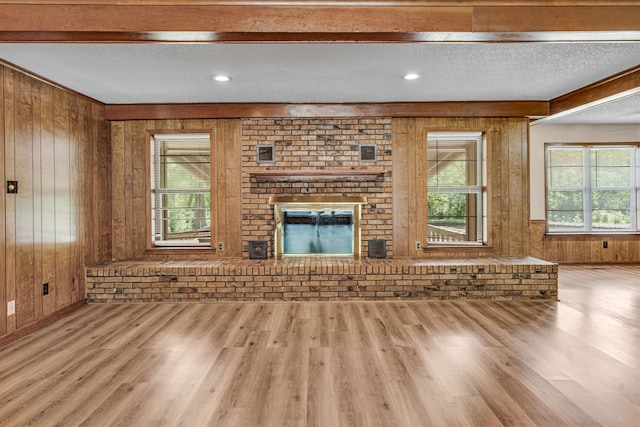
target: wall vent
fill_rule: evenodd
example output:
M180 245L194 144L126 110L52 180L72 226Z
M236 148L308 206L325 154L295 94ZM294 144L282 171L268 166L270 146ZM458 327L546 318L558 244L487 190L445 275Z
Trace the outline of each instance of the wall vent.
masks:
M250 259L267 259L268 245L268 241L249 241L248 251Z
M368 241L368 257L371 258L380 258L378 259L386 258L386 240L375 239Z

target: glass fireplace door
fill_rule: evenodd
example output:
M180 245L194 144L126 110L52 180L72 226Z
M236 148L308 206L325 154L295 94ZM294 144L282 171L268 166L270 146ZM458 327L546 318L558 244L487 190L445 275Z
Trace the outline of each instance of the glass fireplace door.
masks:
M353 254L353 232L354 218L353 210L283 210L283 254L296 255L322 254L345 255Z
M276 260L285 255L302 256L326 255L353 256L355 260L360 258L361 252L361 235L360 224L362 206L368 202L365 196L288 195L270 196L269 203L274 205L274 249L273 253Z

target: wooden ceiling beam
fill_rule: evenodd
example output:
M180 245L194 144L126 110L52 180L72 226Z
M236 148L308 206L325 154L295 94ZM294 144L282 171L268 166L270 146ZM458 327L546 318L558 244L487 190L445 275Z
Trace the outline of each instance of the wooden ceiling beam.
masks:
M106 120L138 120L224 118L304 117L539 117L548 115L548 101L476 101L474 102L440 102L406 103L303 104L255 103L145 104L105 105L105 116Z
M613 100L640 93L640 65L639 65L574 91L551 100L549 108L550 115L566 114L569 112L574 112L578 109L590 108L599 103L605 102L609 102Z
M636 6L618 7L571 6L559 7L477 7L473 9L473 32L553 32L576 31L581 32L606 31L636 31L640 29L640 8L636 2Z
M14 5L2 4L0 8L0 27L3 31L46 32L116 32L132 33L177 32L236 33L328 33L472 31L472 9L463 7L381 7L369 8L342 6L338 7L238 6L175 6L65 5Z
M509 6L494 6L497 1L457 1L453 7L442 1L347 1L343 2L267 1L197 1L172 5L165 2L129 1L102 1L68 4L17 2L9 3L5 0L0 6L0 42L287 42L402 42L439 41L640 41L640 6L636 1L596 2L597 6L584 6L595 2L556 0L552 3L540 1L511 1Z
M301 7L338 6L361 7L448 7L453 5L463 7L510 7L566 7L585 6L592 7L629 6L637 5L637 0L497 0L439 0L172 0L45 0L3 0L2 3L11 4L34 4L67 5L122 5L126 6L139 5L189 6L193 5L200 6L244 6L252 7L275 6Z

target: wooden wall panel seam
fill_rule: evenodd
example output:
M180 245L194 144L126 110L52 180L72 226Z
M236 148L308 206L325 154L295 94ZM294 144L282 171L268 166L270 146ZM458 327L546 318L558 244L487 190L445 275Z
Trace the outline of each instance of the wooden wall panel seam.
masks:
M124 174L122 184L123 188L124 208L124 232L126 236L134 236L133 223L133 207L132 203L133 183L133 167L132 148L135 143L133 136L133 122L128 120L125 124L124 164ZM125 258L130 259L135 258L133 251L133 238L127 238L125 241Z
M42 188L41 143L42 139L41 130L42 121L41 116L41 83L35 80L33 88L34 92L33 97L33 160L32 158L34 206L33 207L34 213L33 224L34 240L33 244L34 258L33 288L34 308L34 319L38 320L42 318L43 303L43 296L40 288L43 282L42 247L42 237L43 233L42 220Z
M217 226L215 236L212 235L212 246L217 245L217 242L226 242L226 214L224 202L226 197L225 174L225 146L227 131L224 121L218 121L215 126L216 131L215 148L214 158L211 159L213 168L211 172L215 179L215 184L211 187L216 189L216 201L211 204L216 213L212 212L215 216ZM224 251L218 251L216 246L216 256L220 257L224 257Z
M409 179L408 175L411 168L409 164L410 158L408 151L408 135L409 119L405 118L392 118L393 145L392 154L393 158L392 165L392 179L393 205L392 203L394 254L398 257L404 257L409 256L409 193L408 189Z
M530 250L529 229L529 221L530 221L528 196L529 194L529 172L528 149L529 142L528 139L528 121L519 123L520 143L520 156L521 160L520 177L521 183L520 204L519 209L521 213L520 216L520 228L522 231L522 239L519 256L524 256L528 255Z
M16 80L17 84L16 89L15 150L15 162L16 178L19 182L19 193L15 195L16 205L16 279L15 283L16 291L16 329L34 321L35 306L33 286L34 256L34 237L33 220L34 216L33 171L33 129L32 88L30 82L26 76L18 74Z
M521 124L511 119L506 119L509 129L508 147L509 183L508 197L509 199L508 227L509 233L509 256L517 256L522 255L523 249L522 247L524 230L522 225L523 223L522 212L523 196L523 170L522 153Z
M97 151L97 169L95 172L98 178L98 193L94 196L99 213L98 219L99 227L97 227L99 244L99 258L95 262L104 262L113 259L113 246L112 248L113 235L111 230L112 218L112 167L113 163L112 158L112 149L110 135L110 128L108 123L104 118L104 107L95 103L91 105L96 112L93 122L97 122L96 127L96 139L93 144Z
M71 221L69 216L71 207L69 198L70 184L70 127L69 94L54 88L54 170L55 196L54 200L56 233L55 238L56 264L56 302L55 306L56 310L70 304L71 300L70 289L70 263L71 259L70 233Z
M5 173L6 179L15 180L15 94L14 87L16 71L6 69L4 83L5 133ZM15 255L16 235L16 231L15 195L5 195L5 295L6 303L15 299L16 263ZM16 329L16 315L6 316L6 331L10 332Z
M428 203L427 198L428 194L427 179L427 133L428 127L424 126L418 126L418 123L432 119L423 119L421 118L416 121L415 134L416 139L414 172L416 213L415 219L416 227L413 239L409 242L410 248L410 253L414 256L420 256L425 254L422 250L416 249L415 244L416 241L420 242L422 247L426 247L428 243Z
M242 221L240 215L233 215L234 211L241 212L242 207L241 168L241 145L237 142L241 140L241 132L239 120L225 120L223 121L227 134L224 147L226 184L225 189L225 211L231 211L232 214L227 216L228 220L225 223L225 256L229 257L234 256L238 257L242 256L242 246L241 239L235 238L242 235Z
M112 250L114 259L123 259L126 257L125 248L121 245L125 243L126 236L124 230L124 202L123 198L124 184L124 147L125 141L124 130L125 122L111 122L111 129L112 165L113 163L111 179L112 186L111 190L112 194L112 217L111 226L112 230L113 246Z
M41 88L41 157L42 195L43 251L42 267L43 271L43 282L49 283L49 294L43 297L43 317L56 311L56 264L55 237L56 233L55 214L55 157L54 134L54 108L53 87L44 84Z
M6 334L7 330L7 321L6 310L7 306L6 293L6 236L5 232L6 222L6 192L2 191L0 198L0 210L2 217L3 225L0 229L0 336ZM5 171L5 147L6 143L5 130L5 97L4 84L6 72L6 68L0 65L0 137L2 144L0 151L0 176L4 185L7 178Z
M78 251L75 261L76 265L75 270L78 280L74 302L84 300L86 295L84 266L85 266L87 242L86 235L86 223L87 217L85 200L89 198L89 194L84 191L87 178L85 165L87 156L87 150L88 144L84 141L89 141L88 126L88 100L81 98L77 98L78 106L78 139L76 142L77 155L76 176L75 186L78 197L76 205L78 210L76 226L78 239Z
M80 183L82 182L82 177L79 171L82 164L82 159L80 155L80 140L82 133L80 121L81 117L81 104L82 100L78 97L70 96L70 143L69 147L70 165L70 184L69 188L70 198L70 218L71 252L70 257L71 276L69 285L70 287L70 302L73 303L81 300L80 292L85 290L83 289L84 277L81 260L83 252L82 245L84 242L82 238L81 227L81 218L82 212L80 200L82 196Z
M147 174L146 161L135 161L139 159L146 160L147 156L146 151L148 135L146 131L146 121L136 121L133 126L132 133L132 182L143 184L132 187L132 212L144 212L146 208L146 190L148 185L147 178ZM137 259L143 258L146 247L146 216L138 215L133 218L132 224L134 239L132 247L132 258Z

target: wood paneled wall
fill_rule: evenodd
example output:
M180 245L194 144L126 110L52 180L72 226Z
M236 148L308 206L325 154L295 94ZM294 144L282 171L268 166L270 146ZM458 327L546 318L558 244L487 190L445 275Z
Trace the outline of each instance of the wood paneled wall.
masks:
M85 298L84 283L84 266L110 260L110 178L110 149L107 123L104 119L104 106L40 81L8 67L0 66L0 139L3 148L0 152L0 174L3 186L7 180L18 180L19 193L7 195L4 187L0 199L0 212L4 224L0 230L0 337L34 323ZM7 302L15 300L16 315L7 316ZM49 293L45 297L42 293L43 283L49 283Z
M111 130L113 173L112 216L113 258L117 260L152 258L163 259L177 256L184 259L220 257L236 257L242 255L240 222L241 202L241 159L240 120L186 119L174 120L136 120L111 122ZM167 248L148 250L150 234L146 200L149 175L147 171L146 158L147 160L151 133L172 132L176 131L210 133L212 142L212 171L216 184L212 189L212 242L225 242L225 252L216 253L214 244L212 248L204 250L180 249L171 249Z
M562 263L640 263L640 236L634 235L545 235L546 225L546 220L531 220L531 255L544 260ZM602 244L607 241L607 248Z
M524 256L529 254L530 247L529 224L529 168L528 145L528 120L524 118L396 118L393 123L393 193L394 197L393 208L394 240L395 256L428 257ZM485 131L487 136L488 174L488 211L489 233L487 246L475 248L427 247L426 201L426 131ZM424 250L415 250L415 241L422 242Z
M519 256L528 255L530 249L529 226L529 213L528 120L523 118L393 118L393 243L396 257L422 257ZM238 215L241 210L241 166L243 159L240 150L240 120L203 119L175 120L139 120L110 122L113 154L113 206L112 210L113 258L118 260L152 258L201 258L242 256L240 223ZM199 251L189 250L147 249L149 234L146 203L147 176L146 161L150 133L177 130L211 132L214 149L212 167L217 184L212 189L212 196L215 203L212 214L212 242L225 241L225 251L217 254L214 248ZM474 248L428 248L415 252L414 241L427 242L426 223L420 218L426 218L426 176L424 135L427 130L481 130L487 133L488 159L489 217L490 227L489 246Z

